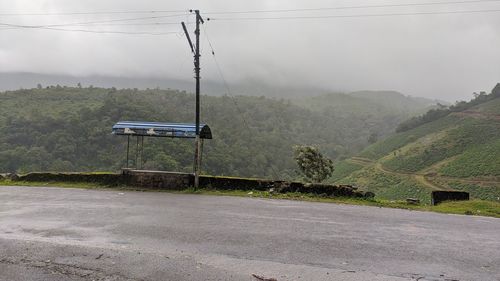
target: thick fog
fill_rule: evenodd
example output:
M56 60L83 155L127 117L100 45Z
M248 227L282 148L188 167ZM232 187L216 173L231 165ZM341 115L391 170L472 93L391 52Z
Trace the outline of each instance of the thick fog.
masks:
M181 20L188 22L190 32L194 29L193 16L185 15L187 9L200 9L203 16L214 19L205 23L202 32L202 76L207 81L221 81L220 76L213 59L206 35L210 39L223 74L230 85L255 81L277 86L322 88L334 91L377 90L396 90L409 95L450 100L470 98L473 91L489 91L500 79L500 1L439 5L338 9L326 9L319 11L276 12L243 14L239 13L218 14L214 12L314 8L436 2L436 0L381 1L371 0L329 1L263 1L222 0L214 1L176 1L88 0L84 1L50 0L33 1L25 0L8 1L0 0L0 72L24 72L80 76L111 76L163 78L192 80L192 56L180 25ZM142 11L181 10L173 13L141 13L49 15L7 15L11 13L52 13L75 12ZM490 12L460 14L418 14L427 13L490 10ZM28 27L33 25L81 31L68 31ZM382 16L365 16L370 15L414 13L420 15ZM131 18L135 20L89 24L87 23ZM88 30L98 32L152 33L142 34L87 33ZM247 18L302 17L293 19L275 19L261 20ZM53 25L82 22L88 24L75 26ZM156 17L140 20L135 18Z

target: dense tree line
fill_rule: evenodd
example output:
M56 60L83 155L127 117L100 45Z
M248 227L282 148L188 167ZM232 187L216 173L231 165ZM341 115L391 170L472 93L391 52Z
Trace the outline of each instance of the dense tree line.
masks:
M194 96L181 91L152 89L147 90L86 87L88 88L55 86L45 88L41 85L35 89L26 89L0 93L0 172L61 171L116 171L125 166L126 138L110 134L113 123L122 120L173 122L193 122ZM203 169L207 173L221 175L296 178L296 165L293 159L293 144L316 145L328 158L341 159L354 154L368 144L368 140L373 131L387 131L387 114L381 111L378 115L353 113L349 115L337 114L335 110L316 111L288 101L258 97L238 96L234 98L227 96L216 97L202 96L202 120L211 126L215 138L204 143ZM192 140L156 138L146 138L143 168L191 172L194 146Z
M443 117L453 112L460 112L468 109L472 107L485 102L493 99L500 96L500 84L497 84L490 94L483 92L473 94L474 98L468 102L464 101L460 101L448 107L439 104L439 108L429 110L428 112L420 116L414 117L402 123L396 128L396 132L404 132L410 130L419 126L423 124L431 122Z

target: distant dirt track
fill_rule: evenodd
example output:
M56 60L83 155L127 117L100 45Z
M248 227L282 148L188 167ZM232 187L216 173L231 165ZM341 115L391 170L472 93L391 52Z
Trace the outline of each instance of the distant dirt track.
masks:
M375 162L369 159L357 157L352 157L354 158L348 159L348 161L362 165L365 167L373 165L376 169L384 173L391 174L399 176L407 176L411 177L416 181L429 188L433 190L454 190L450 188L436 183L431 180L433 178L439 179L447 181L455 181L464 183L481 184L489 184L500 185L500 181L493 179L475 179L451 177L446 176L434 175L428 175L428 172L412 173L408 172L408 173L389 170L383 166L383 164L379 162ZM426 171L430 169L428 168Z

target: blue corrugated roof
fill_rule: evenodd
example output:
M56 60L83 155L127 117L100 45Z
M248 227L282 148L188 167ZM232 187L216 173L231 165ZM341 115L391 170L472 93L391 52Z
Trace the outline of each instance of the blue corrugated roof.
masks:
M112 133L118 135L148 136L151 137L163 137L186 138L196 138L196 125L191 123L165 123L155 122L133 121L119 121L112 128ZM206 139L212 139L211 131L208 125L204 124L200 124L200 137Z

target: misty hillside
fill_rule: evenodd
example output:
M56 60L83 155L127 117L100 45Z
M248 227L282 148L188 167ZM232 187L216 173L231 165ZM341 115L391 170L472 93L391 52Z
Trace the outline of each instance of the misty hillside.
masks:
M121 88L154 89L158 88L165 89L173 89L190 92L194 92L194 81L188 78L184 80L179 79L154 77L129 77L97 75L79 76L48 74L34 73L0 72L0 91L27 89L35 88L39 84L43 86L56 85L71 87L75 87L79 83L85 87L91 86L105 88ZM230 88L232 95L280 97L285 98L311 96L318 95L326 92L326 90L309 86L279 86L267 84L261 81L249 80L231 84ZM203 79L202 86L202 94L219 96L227 94L227 90L223 83L219 81L215 81Z
M319 111L326 111L333 110L347 114L352 114L352 111L356 111L356 113L371 114L380 114L381 112L392 113L406 113L408 116L423 113L435 105L440 101L423 98L406 96L398 92L392 91L358 91L350 93L331 93L294 100L297 104L306 106L308 108Z
M372 191L382 198L399 199L414 197L429 201L430 190L462 190L470 192L472 197L500 201L500 84L488 95L484 94L467 103L462 102L448 108L436 109L430 111L421 117L412 119L399 133L378 142L366 148L356 156L339 163L332 181L343 183L353 183Z
M173 122L193 122L194 95L174 90L117 90L113 88L84 88L59 86L45 88L0 92L0 172L59 171L116 171L125 165L125 138L110 134L112 125L119 120L139 120ZM374 141L374 134L380 138L384 137L384 132L393 132L397 124L388 123L388 120L405 120L408 115L397 110L370 111L378 105L367 100L352 107L346 103L343 107L344 111L333 109L318 111L296 105L289 101L261 97L239 96L233 98L226 96L202 96L202 121L208 123L212 128L214 139L205 143L204 169L208 173L218 175L251 176L281 178L294 178L295 164L292 158L292 146L298 144L315 144L328 156L334 159L341 159L355 154L365 147L369 141ZM190 140L166 139L147 139L144 168L166 170L191 171L193 146Z
M427 99L427 98L407 96L395 91L357 91L349 93L350 96L367 99L374 103L384 106L406 111L413 112L421 111L423 107L433 106L437 104L437 103L448 104L447 102L443 101Z
M334 113L337 116L360 118L364 119L367 124L374 124L375 120L382 116L384 120L381 126L367 127L374 141L393 132L395 127L412 117L423 113L436 106L437 101L431 99L410 97L394 91L360 91L349 93L331 93L312 97L293 99L292 101L296 104L320 113L326 115Z

